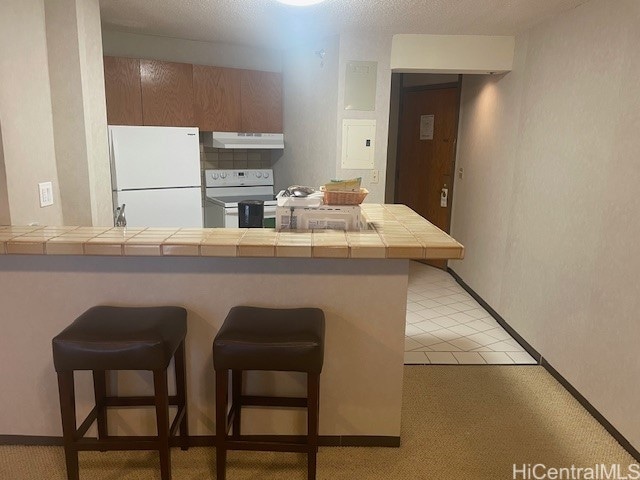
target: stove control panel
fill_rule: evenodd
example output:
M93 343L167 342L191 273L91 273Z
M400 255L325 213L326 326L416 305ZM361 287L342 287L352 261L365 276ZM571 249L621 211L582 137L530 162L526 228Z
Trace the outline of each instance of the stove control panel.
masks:
M273 171L270 169L219 169L215 170L205 170L205 183L206 187L221 187L244 186L269 186L273 185Z

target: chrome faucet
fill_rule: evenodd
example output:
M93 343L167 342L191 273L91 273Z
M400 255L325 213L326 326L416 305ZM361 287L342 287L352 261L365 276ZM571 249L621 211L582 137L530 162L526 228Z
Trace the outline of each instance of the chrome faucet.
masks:
M116 227L126 227L127 224L125 214L125 204L123 204L122 207L118 206L114 214L114 222Z

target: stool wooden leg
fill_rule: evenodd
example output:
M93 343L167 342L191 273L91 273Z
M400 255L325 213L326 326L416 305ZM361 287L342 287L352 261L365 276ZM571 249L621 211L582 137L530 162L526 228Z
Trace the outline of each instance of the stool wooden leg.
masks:
M96 406L98 410L97 417L98 438L103 439L108 436L107 421L105 401L106 393L106 372L103 370L94 370L93 373L94 393Z
M228 371L224 370L220 371L216 370L216 461L216 476L217 480L225 480L226 476L226 448L227 426Z
M181 437L183 441L182 450L188 450L188 424L187 409L186 405L187 401L186 384L186 365L184 340L183 340L176 351L175 358L176 393L178 402L178 411L184 408L184 413L179 428Z
M308 453L308 480L316 480L316 461L318 445L319 396L319 384L320 378L319 374L307 374L307 399L308 404L307 408L308 416L308 442L310 449Z
M74 390L74 371L65 371L58 373L58 383L60 400L65 456L67 475L68 480L79 480L78 450L75 448L76 424L75 393Z
M232 370L232 403L235 413L233 420L232 434L232 438L239 439L241 432L241 406L242 384L242 380L243 374L242 370Z
M156 414L158 437L158 448L160 460L161 476L161 480L171 480L171 466L169 444L169 407L167 379L167 374L166 370L153 370Z

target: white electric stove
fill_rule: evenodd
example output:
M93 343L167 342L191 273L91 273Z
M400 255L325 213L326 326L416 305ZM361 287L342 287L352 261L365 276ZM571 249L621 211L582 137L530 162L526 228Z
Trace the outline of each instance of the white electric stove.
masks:
M205 204L205 227L215 227L238 228L238 202L245 200L264 200L264 226L274 228L275 224L276 207L277 203L274 196L273 171L269 169L226 169L224 170L205 170L206 199Z

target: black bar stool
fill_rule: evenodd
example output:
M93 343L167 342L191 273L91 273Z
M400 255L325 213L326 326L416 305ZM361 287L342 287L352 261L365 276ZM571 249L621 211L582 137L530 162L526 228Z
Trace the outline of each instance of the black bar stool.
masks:
M181 438L172 443L186 450L188 446L188 433L186 403L186 376L184 340L186 335L186 310L179 307L121 307L100 306L89 309L53 339L53 357L58 380L67 474L69 480L79 480L78 451L134 450L159 450L162 480L171 480L169 441L179 428ZM158 436L109 436L107 426L107 407L126 407L131 406L155 406ZM107 370L149 370L153 372L154 386L154 395L129 397L107 396L106 374ZM77 429L74 387L74 374L75 370L93 370L95 406ZM167 368L173 356L175 360L176 396L169 396L167 384ZM93 421L97 421L98 439L83 438ZM169 405L177 406L178 410L173 423L169 427Z
M316 479L316 459L318 443L319 382L323 363L325 322L323 311L316 308L274 309L240 306L231 309L213 342L213 356L216 379L216 438L217 480L224 480L226 476L226 450L248 450L294 452L308 453L308 480ZM241 408L245 406L294 407L307 408L307 436L300 441L288 439L283 441L274 436L260 440L243 437L241 433ZM307 398L251 396L242 394L242 373L246 370L307 372ZM232 373L231 410L227 416L228 390L228 373L230 369ZM227 435L233 425L233 435Z

